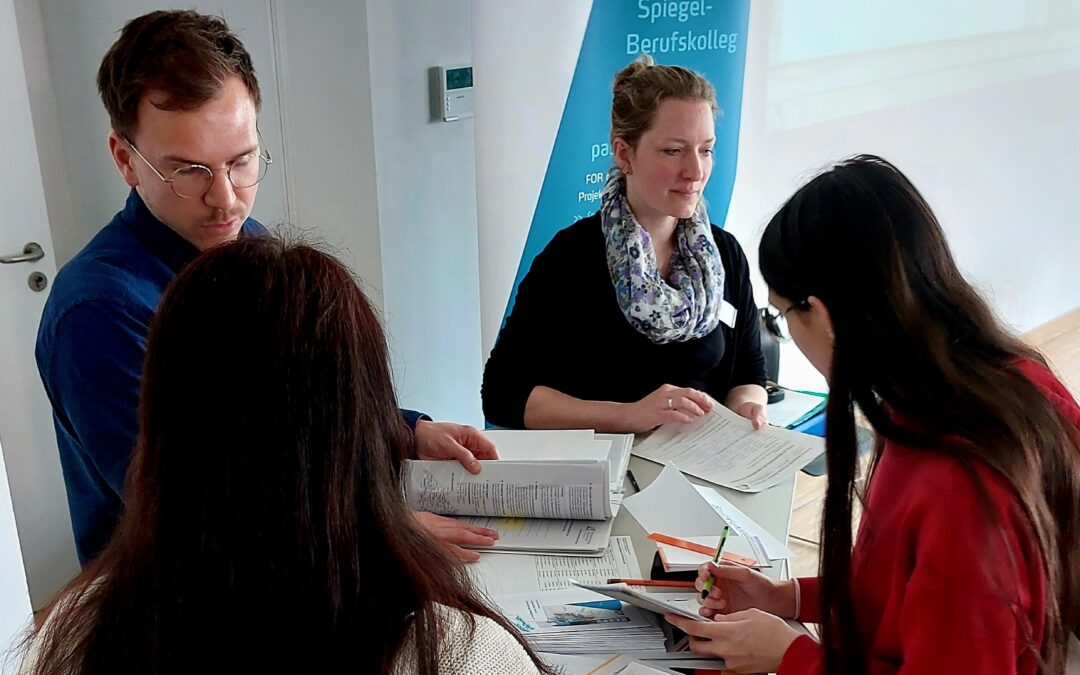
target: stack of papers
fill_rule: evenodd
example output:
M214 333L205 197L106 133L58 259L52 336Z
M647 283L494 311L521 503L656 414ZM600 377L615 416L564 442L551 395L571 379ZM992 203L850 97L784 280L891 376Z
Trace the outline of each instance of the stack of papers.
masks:
M638 590L624 583L594 585L586 584L575 584L579 587L617 599L630 605L651 611L659 615L672 614L697 621L705 620L698 612L699 593L661 593L651 594L647 592Z
M542 660L562 675L681 675L685 670L674 671L664 666L671 664L683 668L709 668L718 670L723 667L723 661L703 659L683 652L681 658L671 658L665 654L648 655L647 657L618 654L603 654L571 655L548 653L539 653Z
M613 537L611 547L602 558L550 557L532 555L506 556L484 554L479 562L468 567L474 583L538 650L566 654L604 653L665 649L665 636L656 618L634 607L622 605L619 601L576 587L573 579L585 579L602 586L609 577L640 578L640 570L630 537Z
M627 536L612 536L606 553L599 557L533 555L502 555L490 553L482 553L478 561L466 567L476 587L489 596L526 593L536 593L569 589L573 587L573 580L602 585L612 578L641 579L641 572L631 539Z
M758 492L793 477L801 468L824 452L824 439L770 426L755 431L751 422L718 404L708 413L687 424L671 423L662 426L634 447L633 454L663 464L676 463L683 471L713 483L744 492Z
M609 441L611 444L608 456L611 499L613 514L617 515L625 491L624 484L627 473L632 452L632 448L635 438L634 434L618 434L596 433L593 438L598 441Z
M613 519L622 504L623 481L629 461L633 435L597 434L590 430L546 431L486 431L500 452L501 460L481 461L481 473L473 475L456 462L407 460L402 470L402 485L411 509L462 518L476 525L498 531L500 536L495 546L484 550L500 552L525 552L558 555L601 556L608 547Z
M548 462L598 457L597 450L601 448L608 461L609 484L613 514L617 515L624 488L623 484L629 464L634 434L614 434L598 433L588 429L570 430L488 430L483 432L496 446L502 460L521 461L539 461Z
M698 613L698 593L661 593L651 594L631 587L625 584L583 585L581 587L619 600L629 605L643 609L658 615L671 614L696 621L710 621ZM809 634L805 627L798 621L786 619L787 624L802 634Z
M538 651L566 654L614 653L630 653L665 650L665 637L655 614L630 605L626 605L616 599L581 588L527 594L511 594L492 598L498 608Z

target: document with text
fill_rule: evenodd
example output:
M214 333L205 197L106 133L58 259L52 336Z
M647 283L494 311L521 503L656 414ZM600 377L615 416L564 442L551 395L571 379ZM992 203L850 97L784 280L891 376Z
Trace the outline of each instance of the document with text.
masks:
M473 516L469 517L459 516L460 519L476 526L495 530L500 535L493 546L476 549L498 553L524 553L554 555L602 556L608 548L614 519L610 518L604 521L564 519L508 518Z
M505 460L482 461L480 474L472 474L459 463L452 461L406 460L402 472L402 481L407 503L412 509L452 516L475 516L558 519L604 520L612 516L609 480L609 464L605 455L604 459L592 460L525 461Z
M608 434L596 433L590 429L569 430L487 430L482 433L495 444L502 460L543 461L598 459L607 458L609 463L609 475L613 506L617 512L622 495L624 478L628 467L634 434Z
M664 649L664 634L655 615L634 606L625 605L618 600L575 586L562 590L500 595L491 598L495 606L524 636L537 650L571 654L610 652L624 652L655 651Z
M587 430L490 430L483 433L497 446L501 459L480 461L481 473L473 475L455 461L407 460L402 469L402 488L410 508L458 518L497 531L500 535L494 546L482 550L503 553L523 553L593 557L603 555L609 544L613 518L623 502L623 480L629 461L633 435L600 434Z
M533 555L502 555L490 553L481 553L480 560L466 567L476 586L492 596L514 593L526 593L570 589L572 580L588 583L602 584L611 578L641 578L641 572L630 536L613 536L607 549L601 557Z
M751 422L718 404L712 411L687 424L671 423L661 427L633 447L633 454L662 464L675 463L684 472L723 486L744 492L759 492L790 478L804 466L824 452L824 439L770 426L754 431Z

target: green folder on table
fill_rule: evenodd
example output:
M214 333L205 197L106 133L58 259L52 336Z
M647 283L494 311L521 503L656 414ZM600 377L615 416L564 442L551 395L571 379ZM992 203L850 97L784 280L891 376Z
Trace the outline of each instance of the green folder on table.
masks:
M805 422L822 411L827 403L827 394L782 388L785 394L784 399L776 403L767 405L769 423L775 426L791 429Z

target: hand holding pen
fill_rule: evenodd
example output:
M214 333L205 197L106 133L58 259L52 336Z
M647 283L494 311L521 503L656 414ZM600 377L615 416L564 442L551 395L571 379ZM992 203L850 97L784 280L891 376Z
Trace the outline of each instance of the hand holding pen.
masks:
M725 543L730 531L730 525L725 525L723 530L712 561L715 564L719 562ZM714 585L714 577L710 575L704 584L701 594L702 599L707 598Z
M777 581L759 572L740 565L708 562L699 568L699 575L695 582L695 587L707 595L701 599L699 612L703 617L712 618L719 614L725 615L749 609L759 609L783 618L795 618L795 600L794 585L791 580ZM710 590L705 591L707 584Z

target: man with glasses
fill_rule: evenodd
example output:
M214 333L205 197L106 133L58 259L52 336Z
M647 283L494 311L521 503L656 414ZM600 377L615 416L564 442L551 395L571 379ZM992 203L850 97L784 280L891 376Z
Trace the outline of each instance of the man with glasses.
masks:
M156 11L129 21L101 63L96 82L112 126L107 143L118 171L131 189L125 207L57 275L40 323L36 352L37 364L52 405L78 556L84 565L108 543L123 505L123 481L136 437L139 385L149 326L164 289L181 268L204 250L242 236L265 236L266 230L250 216L260 181L274 162L256 126L262 98L250 55L223 20L189 11ZM493 446L470 426L431 422L417 412L401 411L415 431L417 456L433 459L455 459L478 471L477 459L497 456ZM495 533L422 513L421 521L444 542L453 545L491 545ZM243 350L245 345L221 344L221 350ZM476 555L454 547L464 558Z

